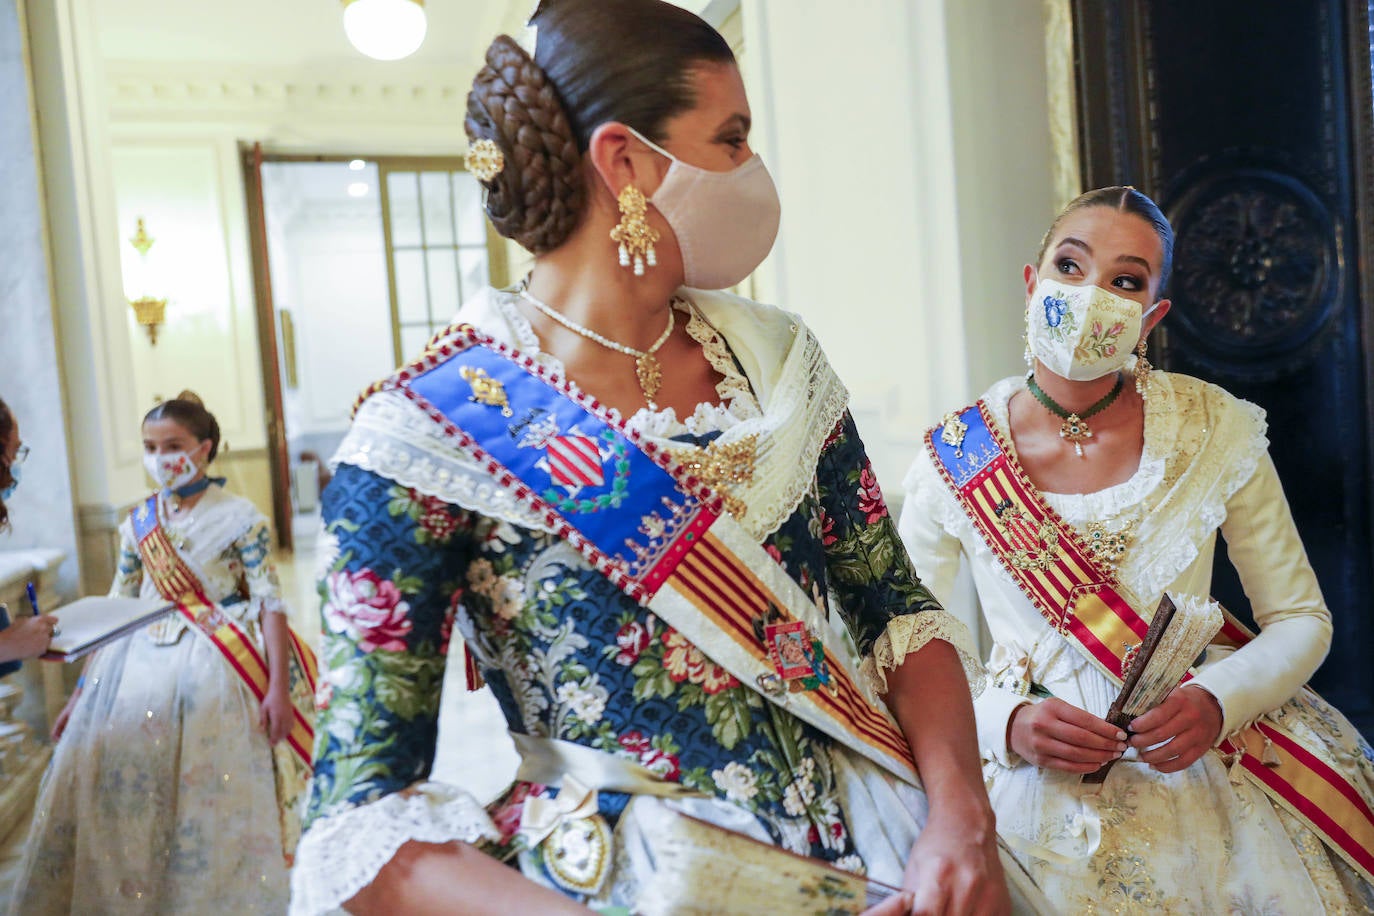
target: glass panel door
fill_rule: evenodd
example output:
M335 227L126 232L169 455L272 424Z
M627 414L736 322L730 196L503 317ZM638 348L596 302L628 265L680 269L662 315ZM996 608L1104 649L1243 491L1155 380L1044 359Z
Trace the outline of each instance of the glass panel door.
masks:
M418 164L381 161L383 218L392 288L393 357L398 365L418 357L429 338L450 325L461 306L466 302L504 273L503 248L490 232L483 213L481 188L477 181L454 162L437 161Z

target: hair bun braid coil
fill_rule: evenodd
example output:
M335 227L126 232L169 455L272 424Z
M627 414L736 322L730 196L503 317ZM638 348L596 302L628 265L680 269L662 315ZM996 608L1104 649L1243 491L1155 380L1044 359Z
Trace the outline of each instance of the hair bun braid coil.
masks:
M499 233L538 255L555 249L569 237L580 221L586 195L582 166L582 154L557 91L534 60L510 36L501 35L494 40L486 53L486 64L478 74L468 96L465 129L470 142L485 138L493 141L505 155L505 168L493 180L486 182L486 212Z

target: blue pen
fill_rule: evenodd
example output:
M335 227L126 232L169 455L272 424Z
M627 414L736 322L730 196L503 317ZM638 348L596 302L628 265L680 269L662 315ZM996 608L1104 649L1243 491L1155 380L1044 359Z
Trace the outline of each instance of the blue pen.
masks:
M32 582L28 582L26 588L27 596L34 616L38 616L41 612L39 606L36 590Z

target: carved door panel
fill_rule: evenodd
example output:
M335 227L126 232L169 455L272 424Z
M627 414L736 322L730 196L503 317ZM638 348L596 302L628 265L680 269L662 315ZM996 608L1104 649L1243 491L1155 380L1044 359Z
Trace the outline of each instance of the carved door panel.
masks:
M1371 372L1368 343L1374 336L1374 107L1370 98L1370 1L1358 0L1256 3L1252 0L1157 0L1113 3L1077 0L1074 12L1084 185L1134 184L1158 200L1178 233L1171 311L1154 346L1166 368L1210 380L1267 409L1272 453L1304 541L1334 617L1335 634L1330 655L1314 683L1368 734L1374 733L1374 666L1366 662L1374 643L1374 565L1371 561ZM1249 611L1238 580L1220 550L1214 587L1217 597L1234 610Z

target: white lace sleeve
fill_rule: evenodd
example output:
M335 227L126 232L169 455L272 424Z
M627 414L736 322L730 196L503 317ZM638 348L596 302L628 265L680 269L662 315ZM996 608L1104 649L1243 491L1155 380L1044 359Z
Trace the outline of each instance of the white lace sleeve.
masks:
M437 844L499 839L499 833L483 806L470 793L439 783L425 782L370 803L315 820L300 840L292 873L290 916L314 916L336 910L367 886L408 840Z
M863 659L860 666L860 675L871 689L880 695L888 692L887 673L899 667L907 656L917 652L933 640L941 640L951 645L959 655L972 695L976 698L982 691L986 683L985 670L978 657L970 632L964 624L944 610L920 612L896 617L889 621L885 630L874 642L872 653Z

